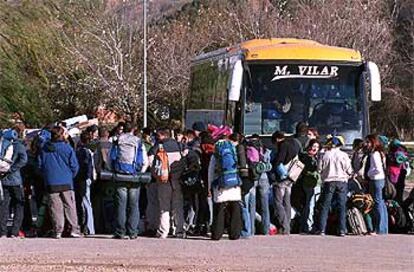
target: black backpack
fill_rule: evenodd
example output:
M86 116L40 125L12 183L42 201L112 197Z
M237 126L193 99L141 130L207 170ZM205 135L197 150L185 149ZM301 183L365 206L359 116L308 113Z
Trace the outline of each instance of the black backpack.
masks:
M406 231L407 223L407 219L405 215L404 211L397 201L391 200L387 200L386 203L388 213L389 227L389 232L392 233L403 233Z
M414 233L414 202L408 206L406 207L405 212L407 222L406 229L408 233Z

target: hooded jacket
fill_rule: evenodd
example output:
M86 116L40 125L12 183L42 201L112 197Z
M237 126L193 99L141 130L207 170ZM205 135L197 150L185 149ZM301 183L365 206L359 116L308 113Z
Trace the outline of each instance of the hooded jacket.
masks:
M73 178L77 175L79 168L78 161L74 150L68 143L61 141L56 142L47 142L43 147L39 156L39 168L41 169L47 190L51 193L61 192L69 190L73 190Z
M28 159L25 147L22 143L21 141L16 141L14 142L13 143L13 148L12 163L9 171L7 175L1 181L3 185L8 186L19 186L23 184L21 173L21 168L25 166L27 162Z

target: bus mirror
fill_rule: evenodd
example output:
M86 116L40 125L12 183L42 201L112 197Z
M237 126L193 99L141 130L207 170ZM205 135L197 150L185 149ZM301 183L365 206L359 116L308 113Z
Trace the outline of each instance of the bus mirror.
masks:
M240 97L242 83L243 75L243 68L241 60L238 60L235 64L233 68L231 79L231 83L230 85L228 97L229 101L239 101Z
M381 101L381 82L380 75L378 67L375 63L371 62L367 62L366 66L368 74L369 74L369 82L371 90L371 100L374 101Z

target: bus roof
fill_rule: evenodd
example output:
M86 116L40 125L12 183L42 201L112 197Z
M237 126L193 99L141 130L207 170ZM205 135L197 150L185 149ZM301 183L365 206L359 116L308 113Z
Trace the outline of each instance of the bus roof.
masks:
M194 59L194 62L204 61L208 59L215 59L223 57L224 54L225 56L243 54L246 61L265 60L301 60L355 62L362 62L362 57L360 52L356 50L346 48L330 46L319 43L315 41L303 39L283 38L274 38L270 39L255 39L240 43L240 44L226 48L218 49L218 50L200 55Z
M240 44L240 48L246 50L245 57L246 60L305 60L330 61L362 62L362 57L359 51L351 49L324 45L311 40L299 39L257 39L244 42Z

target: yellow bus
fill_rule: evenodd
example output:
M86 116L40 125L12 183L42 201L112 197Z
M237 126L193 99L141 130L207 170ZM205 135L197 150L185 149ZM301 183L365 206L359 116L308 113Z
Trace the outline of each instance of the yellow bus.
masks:
M350 49L324 45L314 41L301 39L255 39L230 47L199 55L192 61L191 72L190 94L187 100L185 121L188 128L197 121L219 125L229 125L236 131L247 135L258 134L264 137L269 136L276 131L282 131L288 134L294 134L296 123L304 121L311 127L316 127L322 136L335 132L346 137L348 145L356 138L364 137L369 131L367 85L371 91L371 101L381 101L381 88L378 68L374 63L365 61L360 52Z

